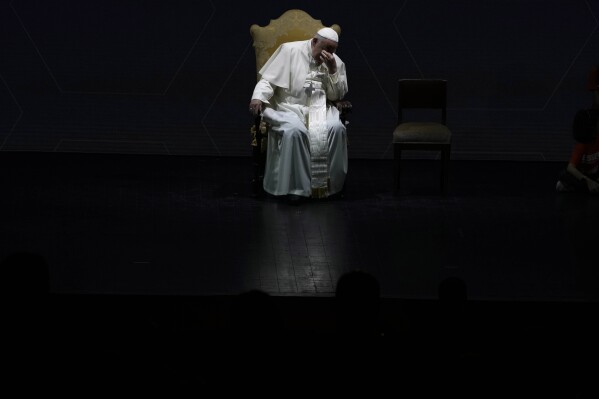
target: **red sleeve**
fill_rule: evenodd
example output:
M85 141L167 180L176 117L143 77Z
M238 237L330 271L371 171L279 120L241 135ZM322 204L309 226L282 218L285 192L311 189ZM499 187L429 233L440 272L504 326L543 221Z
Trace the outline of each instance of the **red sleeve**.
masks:
M570 162L572 164L576 166L578 166L580 163L584 154L585 150L585 144L579 143L577 143L574 148L571 155Z
M595 65L591 70L589 74L588 83L588 90L592 91L599 90L599 67Z

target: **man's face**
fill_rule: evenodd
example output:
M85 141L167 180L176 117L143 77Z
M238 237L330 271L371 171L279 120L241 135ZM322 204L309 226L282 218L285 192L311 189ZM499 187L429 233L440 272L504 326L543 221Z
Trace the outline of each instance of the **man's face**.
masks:
M312 38L312 56L316 62L317 65L319 65L323 62L321 55L323 50L329 53L334 54L337 49L338 43L328 39L324 39Z

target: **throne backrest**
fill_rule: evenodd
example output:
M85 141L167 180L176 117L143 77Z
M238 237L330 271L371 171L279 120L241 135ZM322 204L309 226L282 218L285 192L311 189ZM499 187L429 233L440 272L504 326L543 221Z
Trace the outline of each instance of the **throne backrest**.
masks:
M282 44L287 42L305 40L311 39L318 30L325 27L320 20L316 20L304 11L297 9L293 9L285 12L278 18L270 21L268 25L264 27L255 24L250 27L250 33L253 39L253 45L255 49L257 80L259 79L258 72L278 47ZM340 35L341 29L336 23L330 27Z

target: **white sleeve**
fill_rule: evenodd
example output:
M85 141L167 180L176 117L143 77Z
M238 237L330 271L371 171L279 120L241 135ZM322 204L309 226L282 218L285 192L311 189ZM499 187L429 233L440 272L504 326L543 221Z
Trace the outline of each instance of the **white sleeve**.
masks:
M340 64L337 70L334 74L329 74L326 83L326 89L327 99L334 101L341 100L345 96L348 91L347 78L345 72L345 68L344 64Z
M269 104L270 98L274 95L274 90L271 84L265 79L261 79L256 85L254 91L252 95L252 100L257 99L265 103Z

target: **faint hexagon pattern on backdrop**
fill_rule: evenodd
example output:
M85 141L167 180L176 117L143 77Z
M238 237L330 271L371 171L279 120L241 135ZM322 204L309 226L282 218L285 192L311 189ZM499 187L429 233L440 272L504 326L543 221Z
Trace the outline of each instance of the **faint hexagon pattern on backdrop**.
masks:
M22 113L22 111L11 91L2 77L0 75L0 109L3 109L0 113L0 150L1 150L5 142L12 131L16 123L19 119Z
M449 98L450 102L454 108L543 108L561 79L597 25L597 21L585 2L557 2L508 0L500 2L479 2L468 0L460 0L448 2L435 2L435 8L426 2L408 1L396 18L395 24L405 39L425 77L442 77L451 76L452 86L459 87L463 94L456 98ZM458 15L458 7L464 8L463 18L450 23L446 20L447 15ZM545 12L547 7L555 8L550 12ZM465 65L465 58L473 61ZM456 30L454 24L459 24L460 28ZM571 21L579 21L574 26Z
M100 92L158 94L164 93L213 13L212 2L171 1L167 2L132 2L113 0L66 0L49 2L41 0L21 0L13 2L13 7L57 82L61 90L71 92Z

